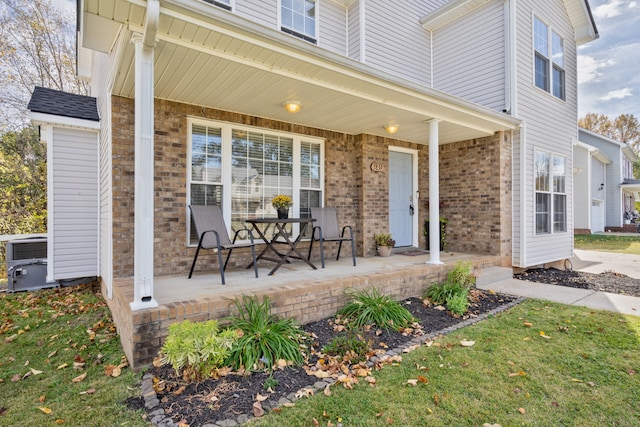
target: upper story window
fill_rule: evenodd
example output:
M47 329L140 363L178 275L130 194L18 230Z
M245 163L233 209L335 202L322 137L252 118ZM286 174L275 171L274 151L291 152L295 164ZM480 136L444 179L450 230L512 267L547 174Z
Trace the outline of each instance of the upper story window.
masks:
M563 100L565 99L565 81L564 58L564 40L554 31L547 25L534 16L534 55L535 85L541 89L551 93L556 97Z
M316 0L281 0L281 29L282 31L300 38L312 43L316 43Z
M231 11L232 9L231 0L202 0L205 2L222 8Z
M187 190L189 205L216 205L221 206L226 222L230 227L230 234L243 227L245 218L276 217L276 212L271 203L273 197L280 194L292 196L293 202L291 214L296 217L310 217L310 207L322 207L323 193L323 141L319 139L227 123L191 119L189 127L188 173ZM188 244L198 244L193 226L188 229Z
M535 154L534 176L535 184L535 233L538 235L545 234L549 234L567 231L567 205L566 182L566 159L561 156L552 155L546 152L536 151Z

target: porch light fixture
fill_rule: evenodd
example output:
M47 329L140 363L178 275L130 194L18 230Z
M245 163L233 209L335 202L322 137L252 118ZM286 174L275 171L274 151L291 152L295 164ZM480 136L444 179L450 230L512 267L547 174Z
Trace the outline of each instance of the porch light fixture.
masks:
M392 134L396 133L399 129L399 125L397 122L393 121L384 126L385 131L390 134Z
M301 103L298 101L289 100L284 102L283 105L286 111L292 114L298 113L301 109Z

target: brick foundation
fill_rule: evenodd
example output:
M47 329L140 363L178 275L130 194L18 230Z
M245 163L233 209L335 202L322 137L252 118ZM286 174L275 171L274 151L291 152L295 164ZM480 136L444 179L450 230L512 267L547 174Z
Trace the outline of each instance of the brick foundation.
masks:
M348 302L348 296L344 293L347 288L362 290L376 288L383 294L389 295L398 300L410 297L420 297L431 284L445 280L447 272L453 268L453 264L432 265L419 263L410 268L344 277L343 278L283 285L282 287L265 289L254 294L260 298L268 296L272 304L272 312L283 318L293 318L302 324L332 316L337 310ZM107 301L116 322L124 351L132 367L138 369L152 363L167 335L167 329L170 324L187 319L194 321L203 321L223 318L232 314L234 299L242 297L242 291L214 296L197 301L177 301L152 308L132 312L128 303L133 299L133 278L116 278L113 289L113 299ZM503 264L501 257L479 256L472 260L475 270ZM103 293L107 294L103 283Z

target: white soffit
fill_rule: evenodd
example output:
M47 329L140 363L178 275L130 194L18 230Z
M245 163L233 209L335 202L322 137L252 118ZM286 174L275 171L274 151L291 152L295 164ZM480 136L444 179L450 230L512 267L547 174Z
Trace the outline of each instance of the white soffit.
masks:
M105 53L109 53L115 41L116 37L122 26L120 23L94 14L84 13L82 33L82 46L89 49L99 51Z

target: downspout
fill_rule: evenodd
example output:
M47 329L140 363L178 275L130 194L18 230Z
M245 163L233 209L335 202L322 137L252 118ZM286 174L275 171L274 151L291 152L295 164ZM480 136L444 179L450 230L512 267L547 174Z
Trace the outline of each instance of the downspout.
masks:
M134 169L135 173L134 218L134 299L130 304L132 310L136 310L159 306L153 295L154 281L154 48L159 20L160 8L158 0L148 0L143 34L135 34L132 40L135 45L135 109L134 134L135 156Z

